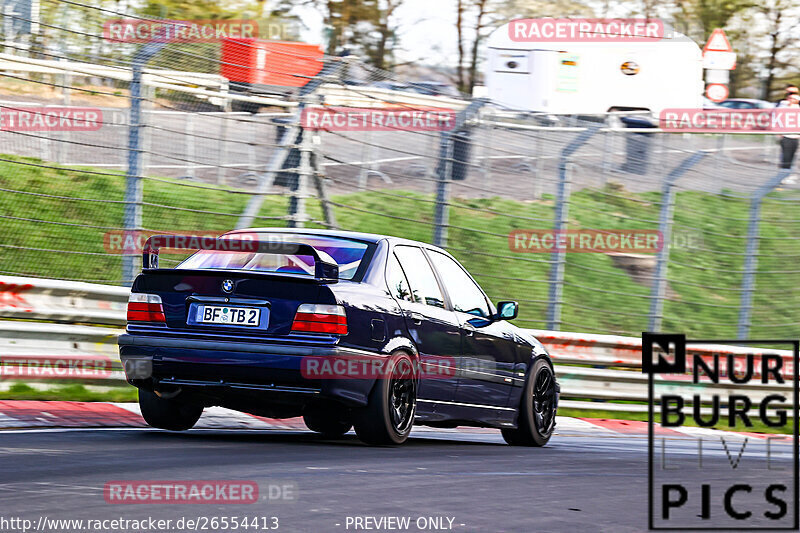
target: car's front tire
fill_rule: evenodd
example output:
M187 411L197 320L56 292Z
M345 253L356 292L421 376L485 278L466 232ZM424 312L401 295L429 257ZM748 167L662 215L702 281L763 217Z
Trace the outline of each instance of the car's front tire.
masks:
M352 423L343 412L343 408L334 408L318 405L312 405L305 409L303 416L306 426L311 430L318 433L327 438L337 438L342 436L348 432L352 427Z
M384 377L377 380L369 396L368 405L354 411L354 427L357 435L363 442L373 445L397 445L406 441L412 428L416 409L417 378L412 357L407 353L399 351L392 354L387 362Z
M173 431L184 431L192 428L202 414L203 406L194 404L184 403L174 399L168 399L162 398L150 391L139 389L139 404L143 418L151 427Z
M518 446L544 446L550 439L554 429L557 404L557 386L554 373L550 365L543 359L538 359L529 373L522 396L518 413L517 429L503 429L502 434L504 439L508 444Z

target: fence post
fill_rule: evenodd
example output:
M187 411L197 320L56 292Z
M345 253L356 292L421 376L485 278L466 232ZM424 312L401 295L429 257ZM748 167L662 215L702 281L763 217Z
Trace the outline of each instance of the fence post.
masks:
M53 131L49 137L49 138L53 140L53 158L57 164L63 164L65 161L64 157L65 149L65 145L68 145L68 140L66 132ZM47 109L51 105L42 103L41 112L45 113Z
M227 111L224 111L220 119L221 120L220 129L220 137L221 139L219 143L216 181L217 185L224 183L225 177L228 144L227 141L228 136L229 120L227 115Z
M132 65L132 74L130 86L130 99L128 154L123 226L126 232L132 232L142 228L142 189L140 176L142 167L142 155L140 133L141 124L142 74L143 69L147 62L164 47L166 43L148 43L140 48L135 55ZM137 254L125 254L123 258L122 284L127 285L131 284L135 276Z
M566 229L568 217L568 209L570 190L571 174L568 168L572 154L590 139L600 128L599 124L580 132L576 138L562 150L559 162L559 179L555 214L554 219L554 233L557 237ZM561 321L561 310L563 295L563 284L566 252L563 248L555 247L551 255L551 266L549 284L549 301L548 305L547 330L559 330Z
M312 163L312 173L313 181L322 212L324 225L330 229L337 229L338 227L333 206L330 201L327 190L323 166L322 167L323 156L319 148L321 141L319 133L311 137L314 147L311 153Z
M461 129L469 119L473 117L490 100L481 98L472 101L468 106L456 115L453 128L442 132L440 142L438 162L436 170L437 184L437 193L435 205L433 243L437 246L444 248L447 246L447 236L449 213L449 183L452 178L452 171L453 153L455 144L452 140L453 133Z
M149 167L152 161L152 153L153 131L148 129L154 120L154 116L153 101L155 100L156 88L142 84L141 90L143 94L142 99L141 114L139 122L140 131L139 135L141 144L141 154L140 175L146 175L149 171Z
M602 177L601 186L604 187L608 184L608 173L610 169L610 163L609 159L611 155L613 137L613 132L610 130L605 130L603 137L603 144L601 164L601 173Z
M50 136L49 132L41 132L40 141L41 158L46 161L51 160L50 140ZM40 104L43 111L44 106Z
M494 125L494 121L481 121L481 122L487 130L488 134L484 138L484 148L483 152L484 158L482 168L484 183L487 187L491 182L491 169L492 161L491 157L492 151L492 142Z
M299 167L297 170L297 178L296 187L292 187L291 194L288 222L287 227L301 228L305 226L305 223L308 219L306 211L306 200L308 196L308 187L309 181L312 176L311 157L310 135L305 134L300 142L299 149L300 154Z
M62 90L63 106L71 106L71 95L72 73L71 71L64 71L61 76ZM67 59L63 57L59 58L59 63L63 64L67 64Z
M258 123L254 120L252 123L252 133L247 143L248 149L248 164L247 168L244 173L255 173L257 163L256 154L257 143L258 133Z
M451 173L452 163L453 143L450 142L451 135L449 131L443 132L440 139L439 160L436 171L437 178L436 187L436 201L435 206L433 243L437 246L445 248L447 245L447 228L449 220L448 204L449 202L449 177Z
M364 133L365 137L365 141L362 145L361 156L360 154L361 163L358 181L358 190L361 191L366 190L368 183L368 178L373 166L372 162L376 157L373 148L373 135L371 130L367 129Z
M782 169L766 183L754 192L751 198L743 278L742 283L737 338L742 339L747 339L751 325L752 295L754 288L754 280L758 258L760 210L763 199L786 178L792 173L792 169Z
M533 196L533 200L539 200L543 197L544 181L544 165L543 146L544 140L541 135L541 130L538 130L535 134L535 141L536 165L534 171Z
M660 331L663 317L663 308L667 284L666 279L669 258L672 226L675 201L675 193L674 186L678 179L704 158L709 153L703 151L692 154L685 159L664 178L662 186L662 196L659 220L659 228L662 246L658 254L653 284L651 290L651 303L649 317L648 331L653 332Z
M196 163L196 157L194 127L194 114L190 112L186 113L185 130L186 166L186 176L192 180L196 177L195 167Z

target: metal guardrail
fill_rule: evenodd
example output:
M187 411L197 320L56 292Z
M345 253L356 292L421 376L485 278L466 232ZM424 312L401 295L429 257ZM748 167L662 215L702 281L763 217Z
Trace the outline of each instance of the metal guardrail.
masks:
M0 378L3 382L18 381L41 383L71 381L94 385L122 385L124 379L116 342L117 337L123 330L118 327L125 324L129 289L115 286L37 278L1 276L0 281L0 333Z
M84 381L91 384L118 385L124 381L117 350L116 340L126 319L126 305L129 289L123 287L48 279L2 276L0 280L0 318L10 319L0 321L0 378L38 382L60 381L64 378ZM528 330L546 346L554 360L562 390L562 407L614 411L645 412L647 408L647 375L642 373L641 338L541 330ZM769 350L722 345L689 346L686 352L710 358L714 354L751 354L756 357L768 353L783 357L787 375L793 375L793 356L789 350ZM673 392L685 397L698 393L705 400L704 384L693 384L687 375L684 381L667 381L656 377L660 392ZM756 402L777 391L791 397L791 385L768 385L749 383L735 387ZM96 374L69 373L59 376L54 366L100 366L104 371ZM19 365L39 365L40 372L20 372Z
M126 320L126 305L130 290L124 287L39 278L2 276L0 280L0 318L17 318L36 319L69 324L124 325Z

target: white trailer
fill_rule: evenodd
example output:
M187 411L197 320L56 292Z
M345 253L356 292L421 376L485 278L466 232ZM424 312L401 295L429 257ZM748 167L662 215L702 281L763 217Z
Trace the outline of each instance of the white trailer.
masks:
M493 32L488 41L488 56L486 64L486 83L489 99L508 109L559 114L598 114L616 110L647 110L656 115L664 108L702 108L703 79L702 56L699 46L687 37L676 32L672 37L644 42L520 42L511 40L507 23Z

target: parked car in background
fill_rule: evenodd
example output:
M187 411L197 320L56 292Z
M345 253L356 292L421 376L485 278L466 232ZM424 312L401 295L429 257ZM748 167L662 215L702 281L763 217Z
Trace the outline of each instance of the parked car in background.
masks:
M377 81L370 84L371 87L382 89L401 91L403 90L407 90L407 86L405 84L388 81Z
M724 107L719 103L715 102L704 96L702 98L702 108L705 109L724 109Z
M725 108L734 109L761 109L774 108L775 104L767 101L758 99L736 98L732 98L719 103L718 105Z
M276 419L303 416L309 429L333 438L355 428L358 437L369 444L399 444L406 440L414 423L440 427L464 425L499 428L509 445L543 446L554 430L559 390L550 356L534 335L509 323L518 313L518 304L510 300L493 305L467 271L448 252L428 244L393 237L339 231L267 228L238 230L214 241L214 248L200 250L174 268L159 268L155 236L145 246L143 270L132 285L126 334L119 336L120 353L129 383L138 387L142 416L153 427L182 431L194 426L205 407L220 406ZM349 366L348 361L363 362L367 366ZM257 244L241 248L242 240Z
M419 93L434 96L461 97L461 95L457 89L454 86L444 83L432 81L417 81L409 84L412 89Z
M421 81L402 83L391 81L379 81L371 84L372 87L381 88L395 91L410 92L432 96L442 96L458 98L462 96L454 86L445 83L432 81Z

